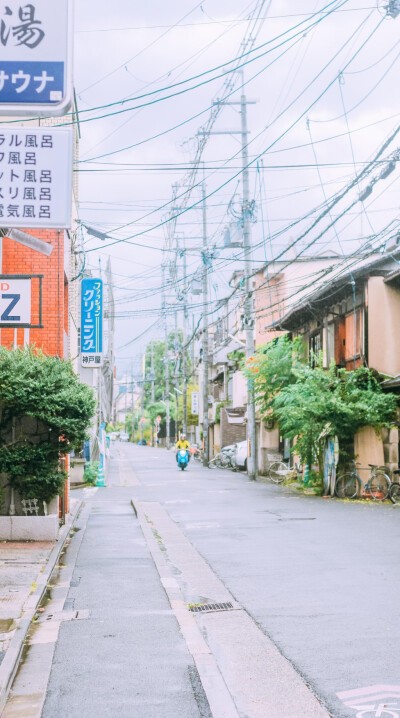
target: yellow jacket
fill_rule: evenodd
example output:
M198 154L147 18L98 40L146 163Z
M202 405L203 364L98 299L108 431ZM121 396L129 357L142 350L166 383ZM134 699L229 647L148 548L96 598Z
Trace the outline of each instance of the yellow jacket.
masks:
M179 440L176 444L175 448L177 451L180 450L188 450L190 449L190 445L188 441L186 440Z

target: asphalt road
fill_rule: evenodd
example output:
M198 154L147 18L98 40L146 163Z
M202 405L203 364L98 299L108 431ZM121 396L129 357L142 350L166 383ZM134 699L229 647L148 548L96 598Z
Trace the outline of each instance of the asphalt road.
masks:
M244 474L208 470L192 462L184 474L177 469L173 452L121 444L113 445L114 462L108 488L99 490L90 497L88 517L77 556L65 609L89 609L89 620L61 623L42 718L66 715L70 718L99 716L129 718L210 718L210 712L194 664L169 605L140 526L132 513L130 498L163 508L219 580L294 667L333 718L400 715L400 670L399 666L400 620L397 608L400 591L398 551L400 536L400 512L389 505L347 502L302 496L264 482L249 482ZM271 718L287 718L276 709ZM298 718L309 718L299 709ZM385 713L384 704L392 704Z
M359 503L301 496L267 483L251 483L244 474L206 470L192 462L187 473L177 472L172 455L145 447L124 447L123 451L131 460L141 484L134 492L140 499L160 502L230 591L295 667L336 718L355 715L356 711L337 697L338 693L377 686L399 686L398 696L387 690L360 693L359 705L392 703L391 710L400 712L400 618L398 607L400 592L400 571L398 557L400 537L400 512L390 505L367 502ZM381 697L367 699L368 695Z

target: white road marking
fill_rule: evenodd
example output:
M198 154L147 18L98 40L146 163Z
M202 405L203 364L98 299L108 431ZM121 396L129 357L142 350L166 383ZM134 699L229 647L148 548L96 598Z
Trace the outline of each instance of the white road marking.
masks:
M370 714L374 710L374 715L378 718L384 718L390 716L393 718L400 718L400 685L377 684L372 686L339 692L337 695L345 705L357 711L356 718L367 718L366 714ZM398 699L394 702L387 699L393 699L393 698Z

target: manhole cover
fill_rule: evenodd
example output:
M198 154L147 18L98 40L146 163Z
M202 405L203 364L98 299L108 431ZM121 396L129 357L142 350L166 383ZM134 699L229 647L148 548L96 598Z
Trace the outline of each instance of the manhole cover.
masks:
M189 605L189 611L194 612L213 612L233 610L235 608L231 602L226 602L222 603L207 604L193 605Z

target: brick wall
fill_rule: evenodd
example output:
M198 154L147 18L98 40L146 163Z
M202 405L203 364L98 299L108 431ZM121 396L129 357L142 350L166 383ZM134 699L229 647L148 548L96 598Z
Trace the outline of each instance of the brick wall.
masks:
M225 409L221 407L220 414L220 446L221 448L246 439L246 424L234 424L228 422L227 413Z
M8 238L3 238L2 269L1 274L43 274L42 297L42 319L43 329L29 329L29 343L34 344L48 354L64 357L65 353L65 343L69 337L64 334L64 328L68 326L68 317L64 317L68 309L65 299L65 294L67 290L64 285L65 278L64 269L64 231L36 229L25 231L44 241L52 244L54 248L50 258L43 255ZM39 285L38 280L32 280L32 323L37 324L39 317ZM1 346L13 347L14 337L14 328L1 328ZM25 333L25 329L17 329L17 346L23 346Z

